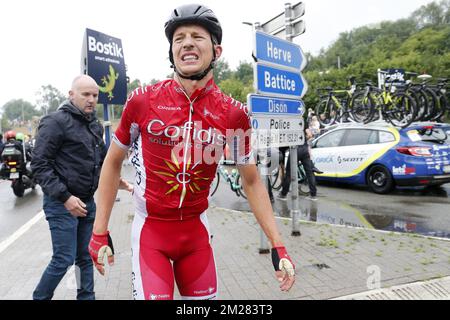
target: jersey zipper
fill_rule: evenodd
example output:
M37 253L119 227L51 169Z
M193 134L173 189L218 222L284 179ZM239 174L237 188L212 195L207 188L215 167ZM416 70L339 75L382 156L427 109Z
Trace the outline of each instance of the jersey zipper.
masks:
M183 140L185 141L185 144L183 154L183 170L182 174L183 178L182 184L183 184L182 192L179 205L180 213L180 220L183 220L183 212L181 207L184 201L187 192L186 183L186 173L187 163L188 149L191 139L191 133L193 126L192 120L192 116L194 111L194 106L193 108L194 103L197 99L199 96L195 97L192 101L183 89L182 91L188 100L190 104L189 108L189 112L188 129L183 136ZM184 136L185 134L187 137Z

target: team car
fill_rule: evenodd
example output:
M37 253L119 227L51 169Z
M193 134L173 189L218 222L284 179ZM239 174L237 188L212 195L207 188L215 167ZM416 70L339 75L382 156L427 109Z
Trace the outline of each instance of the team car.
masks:
M312 158L317 168L325 173L316 175L317 181L333 181L359 185L366 185L376 193L385 194L390 192L396 187L431 186L439 186L450 182L450 124L434 123L414 123L408 127L403 129L385 123L376 122L368 124L357 124L353 123L341 124L335 126L317 138L312 143Z

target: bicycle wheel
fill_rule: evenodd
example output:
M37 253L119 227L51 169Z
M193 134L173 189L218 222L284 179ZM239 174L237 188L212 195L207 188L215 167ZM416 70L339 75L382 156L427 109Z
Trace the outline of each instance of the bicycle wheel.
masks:
M309 195L310 191L309 189L309 185L306 174L303 167L300 162L300 165L299 163L297 173L298 177L298 189L299 195L305 195L303 196Z
M426 95L424 91L420 88L416 88L412 87L408 92L415 100L417 108L417 113L415 118L414 121L423 121L426 116L428 112L428 100Z
M425 95L427 100L427 104L428 108L426 113L422 120L425 121L431 121L435 117L439 110L439 106L438 105L439 103L438 98L433 90L429 88L424 88L423 91Z
M272 182L271 186L273 190L277 190L281 189L283 180L284 178L284 169L280 166L278 166L277 169L273 170L271 174L271 182Z
M431 119L431 121L441 121L443 116L447 110L447 101L445 96L440 90L436 90L435 92L436 98L437 104L436 102L435 114Z
M239 173L236 177L236 185L240 186L239 187L239 189L237 190L240 196L241 196L245 199L247 199L247 197L244 190L243 185L241 183L241 177Z
M327 127L332 125L336 122L337 114L337 108L335 104L331 99L327 98L327 99L320 100L318 106L317 104L316 109L315 111L318 116L319 123L324 126Z
M384 112L386 120L393 125L398 127L405 128L409 126L414 120L416 116L417 111L416 104L413 98L409 95L405 93L398 92L393 94L391 103L384 106Z
M210 192L209 196L212 197L216 192L220 183L220 176L219 172L217 172L216 177L213 181L210 186Z
M349 112L354 121L361 123L367 123L371 121L375 112L375 103L373 99L370 95L366 95L365 92L358 92L352 97L351 104L349 108Z

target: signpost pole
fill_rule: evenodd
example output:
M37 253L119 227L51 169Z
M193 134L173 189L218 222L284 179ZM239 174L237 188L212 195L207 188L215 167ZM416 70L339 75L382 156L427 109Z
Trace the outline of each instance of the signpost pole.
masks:
M300 214L300 211L298 195L298 177L297 179L298 171L298 156L297 152L298 150L298 146L290 146L290 164L291 194L291 203L292 231L291 236L300 236L300 232L297 226L296 221ZM292 22L292 7L290 3L286 3L285 6L286 40L291 42L293 41Z
M255 45L254 57L256 62L254 71L256 95L249 95L248 100L253 116L252 124L255 130L259 141L265 144L260 147L268 153L271 147L290 146L290 172L291 186L291 198L292 236L301 236L297 222L301 213L299 205L298 192L298 158L297 154L298 146L304 143L304 131L303 112L292 112L293 107L299 104L304 108L301 99L307 91L307 84L301 73L306 64L306 59L300 47L292 42L295 37L305 32L304 22L299 20L305 14L305 5L301 1L293 6L289 3L285 3L285 11L263 24L254 23ZM269 253L267 239L261 229L259 253ZM257 165L259 172L263 171L262 178L266 181L268 180L269 168L263 167L266 163ZM287 53L281 56L279 52ZM283 79L281 83L278 79ZM298 103L293 103L292 99Z
M109 148L110 144L110 131L111 123L109 120L109 111L108 104L103 104L104 119L105 137L105 143L107 148Z

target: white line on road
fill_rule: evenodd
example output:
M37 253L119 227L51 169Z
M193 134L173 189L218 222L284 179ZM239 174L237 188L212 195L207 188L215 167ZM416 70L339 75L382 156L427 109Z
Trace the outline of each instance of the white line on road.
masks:
M0 254L19 238L24 234L35 224L43 217L44 217L44 212L42 209L38 214L31 219L5 240L0 243Z

